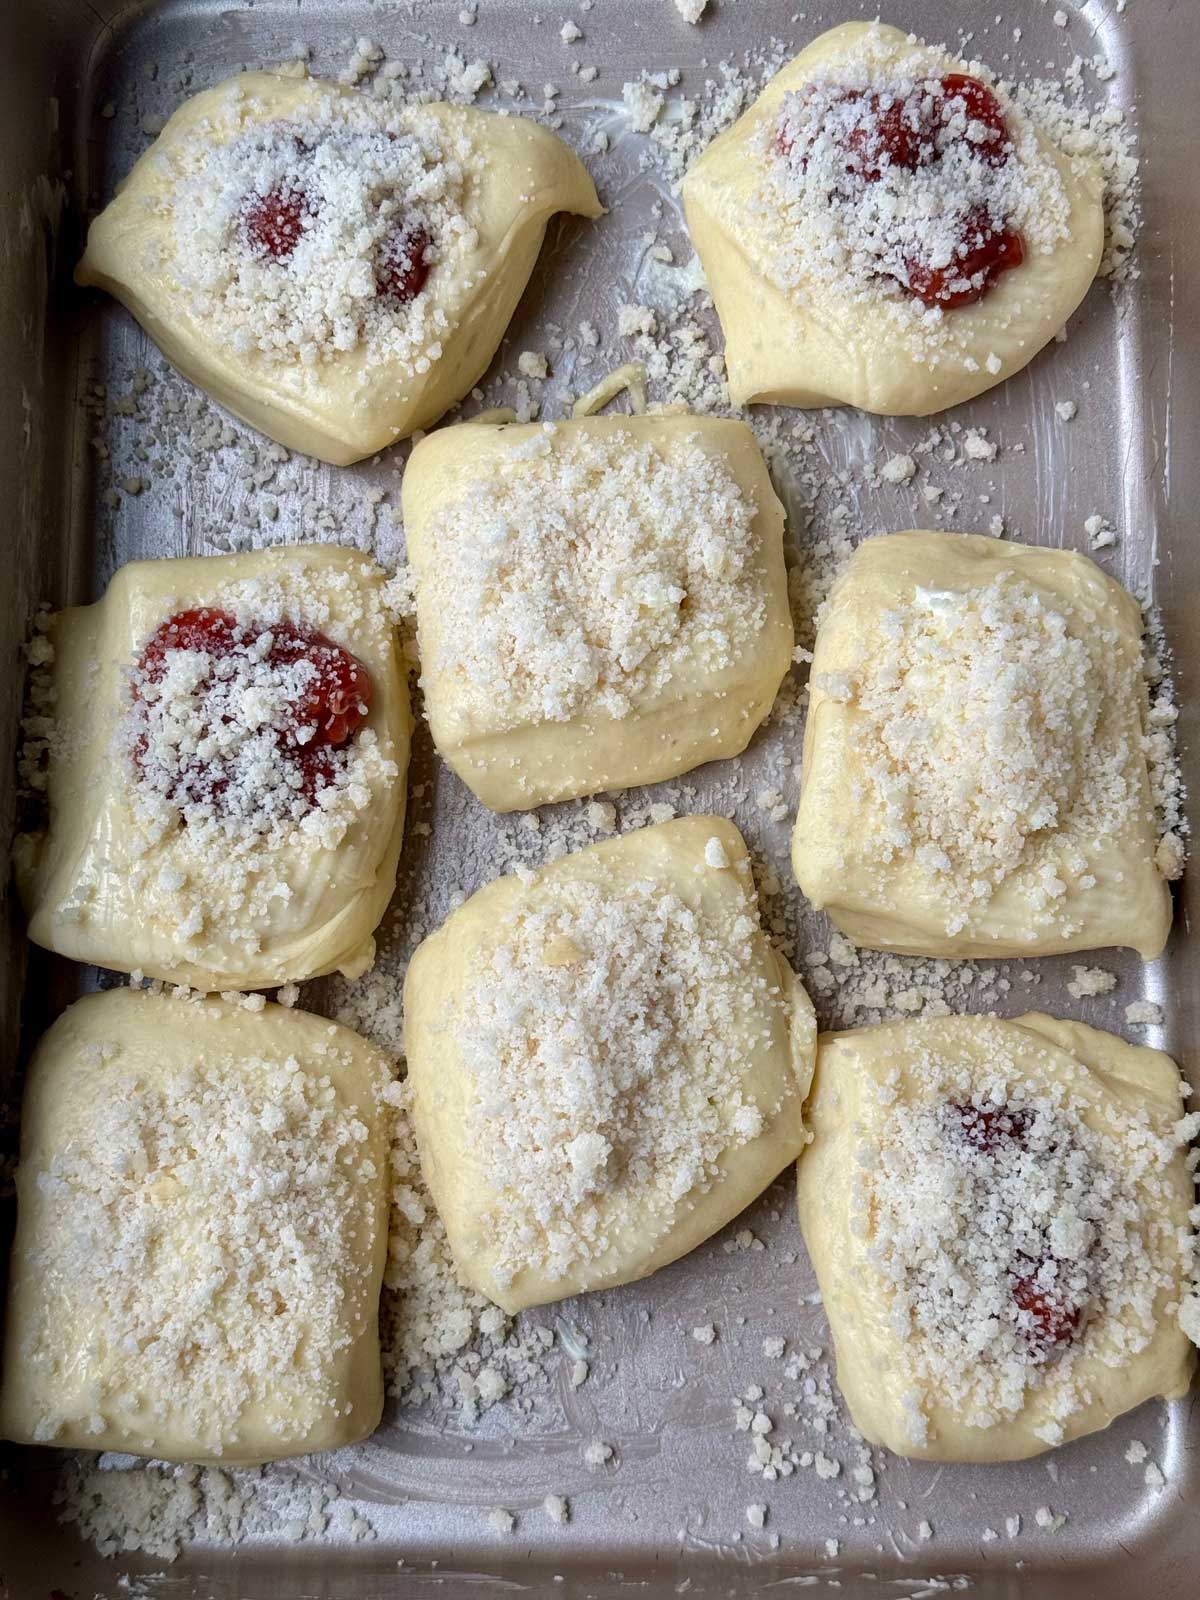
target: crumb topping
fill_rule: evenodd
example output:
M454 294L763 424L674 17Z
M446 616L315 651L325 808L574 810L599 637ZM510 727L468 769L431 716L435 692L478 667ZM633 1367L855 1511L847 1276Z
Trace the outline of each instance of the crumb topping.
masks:
M910 858L935 881L955 888L946 912L946 933L961 932L1014 872L1030 871L1035 912L1052 911L1068 888L1051 862L1039 863L1039 852L1050 841L1088 843L1117 832L1139 799L1129 738L1105 717L1105 705L1120 704L1136 693L1115 629L1095 616L1059 611L1049 597L1007 571L982 586L962 591L917 588L912 597L883 609L850 671L818 673L812 681L828 697L855 708L854 739L870 798L866 850L881 865Z
M1085 1360L1117 1368L1148 1346L1157 1328L1162 1297L1178 1293L1192 1244L1177 1228L1179 1139L1169 1120L1109 1100L1101 1113L1085 1094L1016 1058L997 1029L983 1069L929 1050L920 1054L902 1086L900 1068L871 1085L884 1119L885 1136L858 1151L864 1178L851 1226L863 1239L886 1287L889 1318L914 1386L909 1420L914 1444L927 1437L926 1397L936 1396L973 1427L986 1428L1017 1416L1037 1391L1048 1418L1038 1431L1051 1444L1061 1441L1065 1419L1093 1395Z
M732 912L727 898L718 911L695 908L648 880L611 891L598 882L543 881L497 931L486 959L451 1019L475 1097L470 1119L491 1191L485 1205L503 1280L530 1266L555 1279L604 1254L627 1228L666 1227L681 1201L712 1186L722 1154L759 1136L778 1106L758 1104L743 1086L745 1062L758 1040L768 1041L784 1000L778 987L760 975L756 911L747 889Z
M320 1070L307 1069L294 1057L243 1058L200 1047L184 1065L150 1073L115 1042L80 1051L77 1096L83 1110L80 1136L65 1140L31 1176L37 1194L38 1222L27 1264L57 1289L41 1301L23 1353L33 1372L53 1373L64 1359L64 1342L86 1337L111 1354L97 1363L82 1399L99 1433L114 1414L167 1418L208 1456L237 1443L242 1419L253 1408L283 1445L301 1438L339 1402L329 1372L368 1314L369 1238L380 1175L368 1151L369 1129ZM40 1422L42 1437L51 1442L67 1417L49 1413Z
M716 672L734 665L765 620L765 589L756 565L755 507L743 494L727 467L690 438L666 455L630 433L554 432L553 425L514 448L498 468L482 475L430 519L430 555L419 578L418 610L426 681L442 673L505 728L540 720L565 721L591 708L624 719L638 702L662 692L682 669ZM436 618L436 644L429 639Z
M453 136L427 113L400 111L370 99L324 90L294 118L263 122L241 116L255 111L254 95L238 90L226 109L229 125L215 124L202 136L179 140L156 156L170 185L162 204L168 213L169 267L205 328L239 356L315 366L357 352L368 365L397 363L408 375L427 370L452 326L444 293L426 285L431 278L447 285L475 234L466 212L471 152L466 136Z

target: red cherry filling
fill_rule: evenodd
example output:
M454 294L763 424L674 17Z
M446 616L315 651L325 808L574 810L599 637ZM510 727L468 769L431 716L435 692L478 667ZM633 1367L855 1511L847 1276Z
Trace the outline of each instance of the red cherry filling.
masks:
M846 174L873 185L894 169L914 172L940 161L946 145L938 140L962 108L969 127L983 130L983 137L968 140L988 166L1004 166L1013 152L1007 124L999 99L983 82L963 73L950 73L933 84L921 85L902 98L850 89L838 95L832 105L856 107L853 123L842 136L847 158ZM1002 273L1022 264L1024 251L1019 233L994 221L986 208L976 205L966 215L954 261L937 268L916 256L905 260L902 281L907 290L927 307L949 310L980 301ZM775 133L775 149L787 159L793 156L794 138L782 123ZM799 157L806 171L808 155ZM965 129L958 137L967 140Z
M1074 1341L1082 1325L1082 1308L1066 1299L1057 1292L1040 1284L1035 1272L1016 1279L1012 1292L1013 1301L1019 1311L1027 1314L1020 1324L1020 1330L1036 1353L1046 1356L1059 1353Z
M135 669L132 692L135 699L145 699L138 685L160 683L166 675L169 652L198 651L217 661L241 650L250 658L282 673L304 662L313 670L300 676L297 697L289 705L286 721L274 729L280 756L299 768L300 790L310 803L333 776L332 752L348 744L366 720L371 701L372 685L366 666L321 633L291 623L239 625L231 614L210 607L179 612L160 626L145 647ZM218 799L228 788L228 778L209 772L186 770L181 773L173 797L184 800ZM141 768L148 757L148 739L143 733L135 745L135 758ZM261 640L271 639L265 655L261 654ZM223 714L221 720L230 724L236 719Z
M280 262L290 258L303 236L305 221L313 215L313 206L303 190L276 185L265 194L256 194L247 201L242 213L242 224L249 249L254 255Z
M935 268L916 260L906 261L907 289L926 306L952 309L980 301L1000 274L1020 265L1023 259L1023 246L1019 235L1012 230L995 227L985 211L977 209L967 217L959 253L955 261L944 267Z
M380 297L400 307L409 304L423 289L432 270L426 257L432 243L427 233L420 225L398 227L385 241L379 255L376 274L377 291Z
M859 173L869 182L878 182L887 166L914 172L921 163L921 135L906 116L904 102L893 98L887 106L881 106L881 97L873 93L869 98L869 112L872 120L851 130L847 141L851 164L849 170ZM849 98L862 99L863 95L855 94Z
M878 182L888 166L914 171L920 163L920 134L908 118L904 101L858 90L847 90L837 96L835 103L840 106L859 106L865 103L867 110L845 134L846 172L870 182ZM785 157L791 156L794 146L793 137L786 127L780 126L775 134L775 149ZM801 158L802 167L807 170L808 158L806 153Z
M372 697L368 671L361 662L323 635L288 623L279 623L268 629L274 639L267 658L269 664L287 667L304 660L316 668L316 677L307 685L295 707L295 730L287 736L304 752L343 747L364 723Z
M202 651L215 657L227 654L237 642L237 623L228 613L210 608L198 608L177 613L159 627L142 652L135 677L134 692L136 696L138 680L154 683L160 682L165 672L165 659L168 651L181 650Z
M983 125L990 136L977 146L989 164L999 166L1007 161L1010 148L1008 127L1000 104L993 92L979 80L964 74L946 74L940 80L940 96L943 101L959 100L963 102L968 119ZM944 120L945 112L944 105L941 113Z
M227 613L209 608L198 608L178 613L159 626L144 649L134 673L131 690L134 699L142 699L139 685L160 683L166 674L168 653L176 651L201 651L215 658L229 654L236 645L236 621ZM179 773L172 797L183 804L219 801L228 789L228 778L185 764ZM143 770L149 747L148 735L140 733L135 743L133 753L139 771Z
M963 1136L974 1149L984 1154L995 1154L1009 1147L1023 1147L1032 1119L1028 1111L1001 1106L980 1108L968 1103L955 1103L952 1108L960 1118Z

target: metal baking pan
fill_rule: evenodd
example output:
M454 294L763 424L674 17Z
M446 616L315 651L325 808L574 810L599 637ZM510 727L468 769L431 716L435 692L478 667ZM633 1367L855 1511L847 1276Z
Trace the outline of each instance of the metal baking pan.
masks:
M1164 1600L1195 1596L1200 1568L1200 1424L1188 1403L1147 1407L1105 1433L1020 1466L948 1467L871 1456L875 1494L860 1499L844 1419L834 1422L827 1447L846 1467L832 1482L806 1469L770 1485L746 1471L747 1435L733 1429L734 1398L756 1383L797 1448L819 1448L806 1404L791 1424L781 1411L804 1387L761 1351L764 1335L810 1350L828 1341L784 1180L725 1234L643 1284L529 1314L551 1330L562 1312L588 1340L592 1376L572 1390L566 1354L522 1404L501 1402L473 1428L432 1411L392 1411L366 1446L287 1469L312 1483L333 1479L376 1534L298 1544L250 1535L235 1550L201 1542L169 1566L146 1556L101 1557L54 1517L55 1452L8 1452L0 1488L0 1594L15 1600L133 1594L206 1600L403 1593L712 1596L835 1591L847 1600L954 1593L1103 1600L1138 1586ZM0 494L7 516L0 749L12 748L21 701L19 647L35 605L85 602L127 558L214 552L256 516L265 536L353 539L396 553L392 505L405 449L345 471L298 459L263 489L278 464L201 437L185 409L157 439L112 407L155 363L147 341L123 311L69 284L86 219L176 101L241 66L285 60L307 43L315 71L340 71L364 35L410 67L457 49L527 88L517 108L539 112L549 82L565 134L587 158L611 213L598 225L556 224L492 375L515 374L517 356L590 319L601 333L601 350L585 369L561 358L542 398L546 414L631 352L616 330L622 304L656 301L648 230L688 260L677 204L648 137L632 132L619 104L624 82L680 68L678 95L700 96L719 64L791 53L825 27L876 7L832 0L798 13L794 0L711 0L702 27L691 28L662 0L469 0L475 24L460 23L464 0L267 0L235 9L215 0L8 0L0 89ZM1100 52L1117 71L1108 94L1136 112L1145 187L1138 284L1116 299L1096 285L1062 344L948 420L990 430L998 459L881 488L862 469L925 438L930 424L841 413L816 415L811 443L772 458L800 557L840 500L861 532L930 524L920 481L943 481L962 497L951 526L983 528L996 512L1015 536L1086 549L1085 518L1100 511L1120 532L1104 564L1133 588L1152 590L1175 652L1186 777L1200 790L1197 502L1200 498L1200 199L1194 169L1200 134L1194 6L1187 0L1006 0L1001 12L952 0L896 0L887 18L939 40L970 28L973 48L996 68L1045 78ZM418 739L413 784L424 784L406 851L384 964L416 934L411 907L442 915L451 889L470 890L493 875L506 847L537 860L537 835L482 811ZM787 868L788 823L755 798L765 785L794 794L795 729L772 727L743 761L689 778L681 808L730 813L784 887L773 907L798 960L829 943L823 919L805 914ZM1148 969L1122 954L1088 958L1120 973L1117 1002L1069 998L1070 957L1038 963L1037 1006L1122 1031L1122 1005L1144 996L1165 1005L1165 1027L1150 1032L1196 1076L1200 999L1186 881L1168 954ZM0 1013L10 1097L32 1038L93 975L24 948L19 915L7 901ZM984 985L983 1004L1014 1015L1030 1003L1027 984ZM1154 1490L1124 1455L1140 1439L1167 1479ZM590 1438L614 1444L615 1461L596 1473L582 1459ZM570 1497L572 1520L558 1527L539 1508L547 1492ZM513 1533L499 1536L485 1514L499 1504L517 1515ZM15 825L9 763L4 760L3 831ZM744 1514L752 1501L769 1505L767 1528L756 1532ZM721 1336L706 1348L688 1330L712 1320ZM1052 1531L1034 1518L1044 1505L1067 1520ZM1069 426L1053 415L1061 398L1080 406ZM571 59L600 69L593 81L571 72ZM765 1248L739 1248L743 1228ZM567 18L584 38L562 41ZM623 818L646 796L625 796Z

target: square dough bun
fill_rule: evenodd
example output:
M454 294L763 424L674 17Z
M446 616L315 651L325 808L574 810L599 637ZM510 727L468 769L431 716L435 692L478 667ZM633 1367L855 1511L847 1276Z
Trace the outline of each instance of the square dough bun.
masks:
M812 1090L805 1107L813 1141L797 1166L800 1222L834 1340L838 1382L855 1425L868 1441L905 1456L944 1461L1020 1460L1098 1429L1152 1397L1179 1398L1189 1389L1195 1355L1177 1320L1178 1302L1187 1289L1188 1264L1178 1242L1191 1237L1192 1182L1175 1124L1182 1115L1181 1078L1170 1057L1084 1025L1033 1013L1010 1022L969 1015L892 1024L821 1036ZM1143 1235L1152 1237L1163 1285L1148 1292L1149 1314L1103 1312L1085 1323L1077 1351L1031 1371L1042 1376L1024 1388L1024 1402L996 1415L991 1425L972 1425L949 1391L957 1376L935 1381L898 1323L905 1314L892 1307L893 1282L875 1194L866 1189L904 1113L927 1105L942 1092L966 1103L973 1091L985 1101L996 1081L1012 1096L1057 1103L1108 1143L1110 1168L1117 1173L1114 1206L1135 1196ZM950 1204L954 1185L947 1180L941 1203ZM947 1321L957 1326L967 1313L948 1314ZM925 1258L939 1246L926 1235ZM1123 1318L1140 1334L1130 1342Z
M532 272L550 217L562 210L593 218L603 213L587 170L560 139L532 121L436 102L392 114L404 130L420 130L442 141L464 166L463 229L458 231L423 291L429 302L423 353L409 361L397 355L377 360L367 339L315 361L274 359L255 348L239 350L219 337L178 278L173 234L177 165L196 146L218 148L261 125L304 118L331 103L374 105L360 91L311 79L301 68L243 73L189 99L171 116L156 142L140 157L116 196L93 223L75 281L105 289L124 304L178 370L241 420L286 446L340 466L358 461L431 424L471 389L487 368Z
M0 1416L0 1435L15 1441L234 1465L337 1448L367 1436L378 1424L383 1402L378 1313L386 1244L388 1062L350 1029L272 1004L254 1013L235 1003L123 988L89 996L70 1007L40 1041L26 1083Z
M806 993L760 928L749 861L740 833L724 819L700 816L649 827L561 858L533 874L501 878L477 892L418 948L405 986L405 1034L414 1127L423 1169L463 1280L510 1311L636 1280L692 1250L742 1211L802 1149L808 1137L799 1111L812 1071L816 1022Z
M1040 156L1053 167L1069 205L1069 236L1047 253L1027 253L1022 265L999 276L979 302L944 312L934 352L907 346L884 298L843 293L809 274L798 291L788 292L764 268L790 245L778 205L767 204L759 191L768 177L761 144L778 117L784 98L856 59L895 65L916 58L935 74L970 72L970 66L941 50L929 51L900 30L883 24L851 22L826 31L775 75L746 114L710 144L682 183L685 217L721 320L731 401L736 405L762 401L807 408L847 403L878 414L925 416L962 403L1018 372L1051 340L1083 298L1100 264L1104 235L1101 175L1093 163L1072 159L1052 146L1040 130L1031 130ZM1003 109L1011 127L1021 130L1026 119L1005 96Z
M962 534L914 531L870 538L859 547L831 591L818 632L812 665L800 798L792 851L796 879L809 900L859 946L927 956L979 957L1030 956L1127 945L1149 960L1162 951L1171 923L1171 894L1156 861L1158 830L1143 745L1147 698L1141 674L1141 611L1130 595L1082 554Z
M373 935L393 892L403 832L411 724L407 685L400 669L394 621L383 600L383 572L359 553L333 546L316 545L214 557L133 562L119 569L99 603L58 613L51 621L53 720L46 791L48 822L15 842L17 879L33 942L75 960L213 991L274 986L337 971L357 977L375 957ZM367 666L373 687L369 715L352 744L354 781L339 791L334 810L313 812L280 842L255 836L209 838L177 821L160 835L136 814L129 758L117 747L130 670L158 626L183 610L216 605L282 616L323 633Z
M782 542L784 516L753 434L744 423L689 415L588 417L549 425L464 424L432 434L415 447L403 483L403 512L416 596L426 706L436 746L449 765L487 806L503 811L664 780L742 751L769 711L791 658L793 642Z

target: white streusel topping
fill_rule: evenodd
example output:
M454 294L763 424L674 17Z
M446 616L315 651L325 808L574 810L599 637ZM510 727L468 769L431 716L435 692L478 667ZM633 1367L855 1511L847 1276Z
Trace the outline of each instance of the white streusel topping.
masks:
M983 586L963 592L926 589L882 612L874 645L864 640L861 661L850 671L818 675L816 687L862 713L855 740L872 798L868 848L882 865L911 854L925 872L963 886L962 900L952 911L946 931L958 932L1013 873L1029 865L1038 842L1065 835L1092 839L1114 831L1135 801L1126 739L1099 735L1105 702L1137 690L1097 628L1087 631L1012 573L1002 573ZM1040 885L1039 902L1046 906L1066 891L1062 881L1048 876Z
M859 1150L863 1181L852 1227L870 1237L869 1253L888 1288L888 1315L917 1393L936 1394L971 1426L985 1428L1018 1415L1035 1390L1049 1398L1048 1443L1059 1442L1062 1421L1091 1396L1085 1360L1116 1367L1146 1347L1156 1331L1160 1296L1178 1290L1192 1242L1179 1234L1172 1168L1178 1161L1179 1127L1111 1101L1097 1126L1084 1118L1090 1102L1060 1081L1019 1064L998 1036L986 1072L928 1051L909 1069L910 1087L901 1092L898 1072L873 1088L886 1114L886 1137ZM915 1396L911 1417L914 1443L922 1439L926 1420Z
M504 1273L513 1274L531 1263L554 1278L605 1252L623 1219L632 1227L655 1217L667 1220L683 1197L711 1186L720 1154L757 1137L776 1108L747 1099L741 1080L748 1039L768 1034L783 997L759 976L751 945L759 929L748 891L739 916L714 919L648 881L610 892L593 882L561 882L544 886L497 931L491 951L453 1015L453 1026L474 1086L473 1126L495 1198L487 1203Z
M434 117L326 89L296 118L273 121L239 120L239 110L254 110L253 97L231 98L228 124L214 123L210 137L172 143L157 156L171 182L168 194L170 268L206 329L238 355L314 365L359 351L366 364L398 362L406 372L426 371L452 326L443 295L428 287L401 300L379 290L393 267L416 248L437 279L453 280L456 259L475 237L466 215L471 149L465 137L451 138ZM276 250L268 249L247 222L257 206L265 208Z
M328 1366L349 1344L370 1263L360 1244L373 1217L378 1172L366 1149L368 1128L354 1110L341 1102L329 1079L290 1058L236 1059L198 1051L191 1065L150 1078L114 1044L91 1046L78 1061L79 1074L91 1079L80 1136L65 1140L36 1173L40 1223L29 1244L29 1262L59 1289L40 1304L22 1353L34 1372L64 1360L62 1318L70 1306L97 1328L115 1357L116 1391L101 1364L92 1397L99 1432L110 1409L147 1406L193 1437L205 1454L218 1455L237 1440L241 1418L254 1407L283 1442L303 1437L336 1400ZM53 1440L64 1419L49 1412L40 1421L44 1439ZM135 1373L138 1393L129 1398L121 1386Z
M765 617L765 594L753 564L755 511L724 464L691 440L666 455L630 434L578 434L557 442L550 428L514 449L511 457L437 512L430 527L431 558L421 578L419 614L437 617L440 648L430 651L422 628L425 674L443 673L508 726L536 720L566 720L592 707L619 718L629 715L637 700L662 692L681 669L699 661L715 672L732 664L754 637Z

